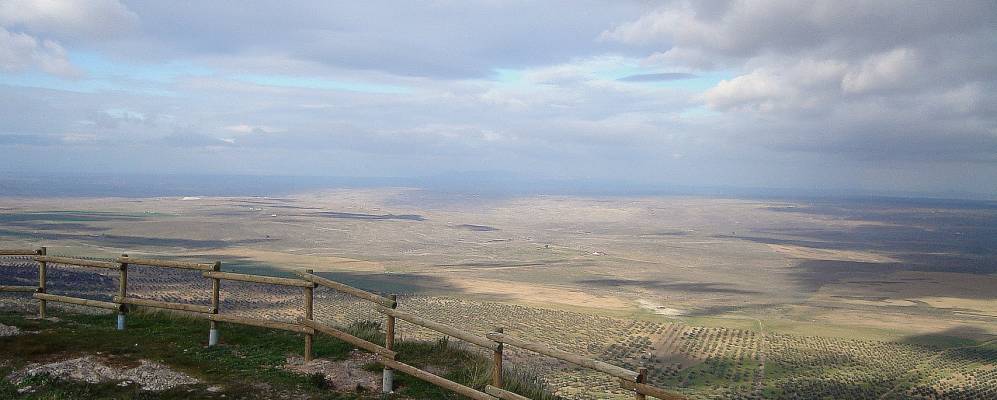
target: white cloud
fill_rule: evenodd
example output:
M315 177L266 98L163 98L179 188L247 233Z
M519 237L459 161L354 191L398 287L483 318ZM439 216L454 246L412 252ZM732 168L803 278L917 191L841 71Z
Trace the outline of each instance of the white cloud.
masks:
M16 26L32 33L73 41L81 37L93 39L111 39L113 35L133 29L138 23L138 16L117 0L6 0L0 3L0 25L9 27Z
M876 90L895 88L903 86L915 77L920 68L916 51L908 48L898 48L887 52L873 55L845 75L842 81L842 89L848 93L861 93Z
M600 35L600 39L610 41L617 41L630 44L647 44L671 41L675 42L704 44L712 43L714 47L722 47L723 35L717 28L717 24L712 24L695 18L695 11L691 3L679 3L668 6L647 14L634 21L628 22L609 30L603 31Z
M64 78L81 78L84 72L69 60L64 46L68 43L73 44L83 41L106 41L135 28L138 23L138 16L116 0L0 0L0 68L9 72L17 72L37 70Z
M991 133L997 125L997 107L986 106L997 101L997 79L992 72L997 64L997 6L991 2L966 2L962 3L886 1L866 2L844 0L805 2L782 0L707 2L677 1L636 19L612 27L599 35L601 40L650 48L645 64L732 71L736 76L723 80L697 97L716 114L710 125L726 125L741 146L762 145L770 149L863 159L873 156L881 160L919 158L926 163L963 159L992 161L997 139Z
M262 134L286 132L286 129L268 126L244 124L237 124L235 125L230 125L223 128L226 131L239 134L258 133Z
M808 109L812 109L829 105L837 95L839 83L847 68L845 64L830 60L815 60L805 59L794 63L784 59L785 64L767 65L729 80L724 80L705 92L702 97L709 107L720 110L749 110L765 112Z
M620 24L602 32L599 38L604 41L625 43L633 45L656 45L660 50L650 59L678 63L711 59L714 63L739 65L745 60L760 56L806 54L812 57L849 58L887 51L896 47L898 43L919 43L934 37L956 38L958 34L991 30L996 20L994 3L986 2L964 2L956 6L943 2L933 2L834 0L803 1L785 0L759 0L755 1L728 1L710 2L676 1L632 21ZM720 4L713 7L704 7L710 3Z
M68 60L65 49L57 43L49 40L41 40L24 33L11 32L0 26L0 69L9 72L20 72L36 68L47 73L63 77L75 78L82 76L82 71L77 68Z
M0 0L0 68L10 72L17 72L34 69L65 78L79 78L84 73L71 63L64 47L64 43L75 43L85 40L108 40L121 33L132 29L138 24L138 17L116 0Z

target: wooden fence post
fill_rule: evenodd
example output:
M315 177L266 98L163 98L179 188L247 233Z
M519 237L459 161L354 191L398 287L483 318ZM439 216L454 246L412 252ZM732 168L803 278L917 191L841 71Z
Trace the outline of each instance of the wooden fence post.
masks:
M395 317L391 315L386 315L386 327L385 348L393 351L395 336ZM385 366L383 370L382 383L382 393L388 394L393 392L393 370L389 367ZM392 303L391 308L393 309L397 307L397 296L393 294L389 296Z
M128 263L119 263L119 288L118 295L122 300L126 297L127 281L127 271ZM124 311L125 309L123 304L119 304L121 307L118 312L117 317L117 330L125 330L125 315ZM127 254L122 254L122 257L127 257Z
M210 314L218 314L219 306L220 279L216 278L212 278L211 309ZM209 337L208 346L214 346L218 344L219 335L218 333L216 321L212 320L209 323ZM215 262L212 271L220 271L221 262Z
M636 380L637 384L645 384L647 379L647 373L648 369L645 367L640 367L638 370L639 374ZM638 390L635 394L635 400L645 400L646 396Z
M45 293L46 289L47 275L47 263L44 261L39 261L39 280L37 292L40 293ZM47 304L46 300L39 300L39 309L38 318L46 318L47 314ZM39 255L43 256L47 255L47 248L43 246L35 252Z
M503 385L503 344L499 343L497 347L493 352L492 386L502 389ZM504 333L504 328L500 326L495 328L494 332L500 333Z
M313 287L304 287L304 305L303 303L304 311L304 318L307 320L313 320ZM308 362L312 361L313 355L313 334L305 334L304 362ZM309 274L313 274L313 270L307 269L305 272Z

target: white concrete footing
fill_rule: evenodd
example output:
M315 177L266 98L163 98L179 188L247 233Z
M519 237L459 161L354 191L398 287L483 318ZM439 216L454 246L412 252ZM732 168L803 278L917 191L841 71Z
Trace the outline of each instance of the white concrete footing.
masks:
M382 394L389 394L393 392L393 379L394 375L392 369L385 368L383 371L382 388Z

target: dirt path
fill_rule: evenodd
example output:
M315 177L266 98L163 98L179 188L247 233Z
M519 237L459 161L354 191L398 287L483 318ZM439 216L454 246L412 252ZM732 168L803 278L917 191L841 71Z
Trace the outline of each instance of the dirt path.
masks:
M759 358L759 367L756 373L754 385L754 390L759 397L765 386L765 374L767 347L767 339L764 328L763 322L759 319L755 319L759 326L759 344L758 348Z

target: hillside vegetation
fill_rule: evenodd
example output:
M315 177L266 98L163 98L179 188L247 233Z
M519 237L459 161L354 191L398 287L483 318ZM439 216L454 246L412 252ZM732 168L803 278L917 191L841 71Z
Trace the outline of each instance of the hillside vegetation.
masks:
M0 380L0 398L47 399L121 399L144 398L167 399L208 398L215 399L260 399L283 398L308 399L365 399L382 398L379 393L356 387L336 387L322 375L295 372L285 366L301 356L302 338L298 334L246 326L224 325L220 346L207 347L206 323L201 320L166 312L139 311L129 314L127 331L114 330L114 315L54 312L55 318L42 321L5 308L0 315L0 324L17 327L22 334L0 337L0 376L8 377L28 365L89 355L112 365L135 365L144 360L159 363L197 379L198 383L155 392L143 391L137 384L126 382L89 383L55 378L45 374L28 377L17 384L8 379ZM429 369L452 380L471 386L483 386L490 375L489 360L476 353L442 340L434 342L404 341L395 343L400 358L413 365ZM388 398L407 399L449 399L457 397L431 385L401 374L396 374L397 393ZM333 361L347 359L356 353L352 346L332 338L316 336L314 347L316 358ZM536 398L549 398L530 375L509 370L508 381L516 390ZM350 332L366 339L383 343L375 324L356 324L348 328ZM381 366L371 362L360 368L380 374Z

